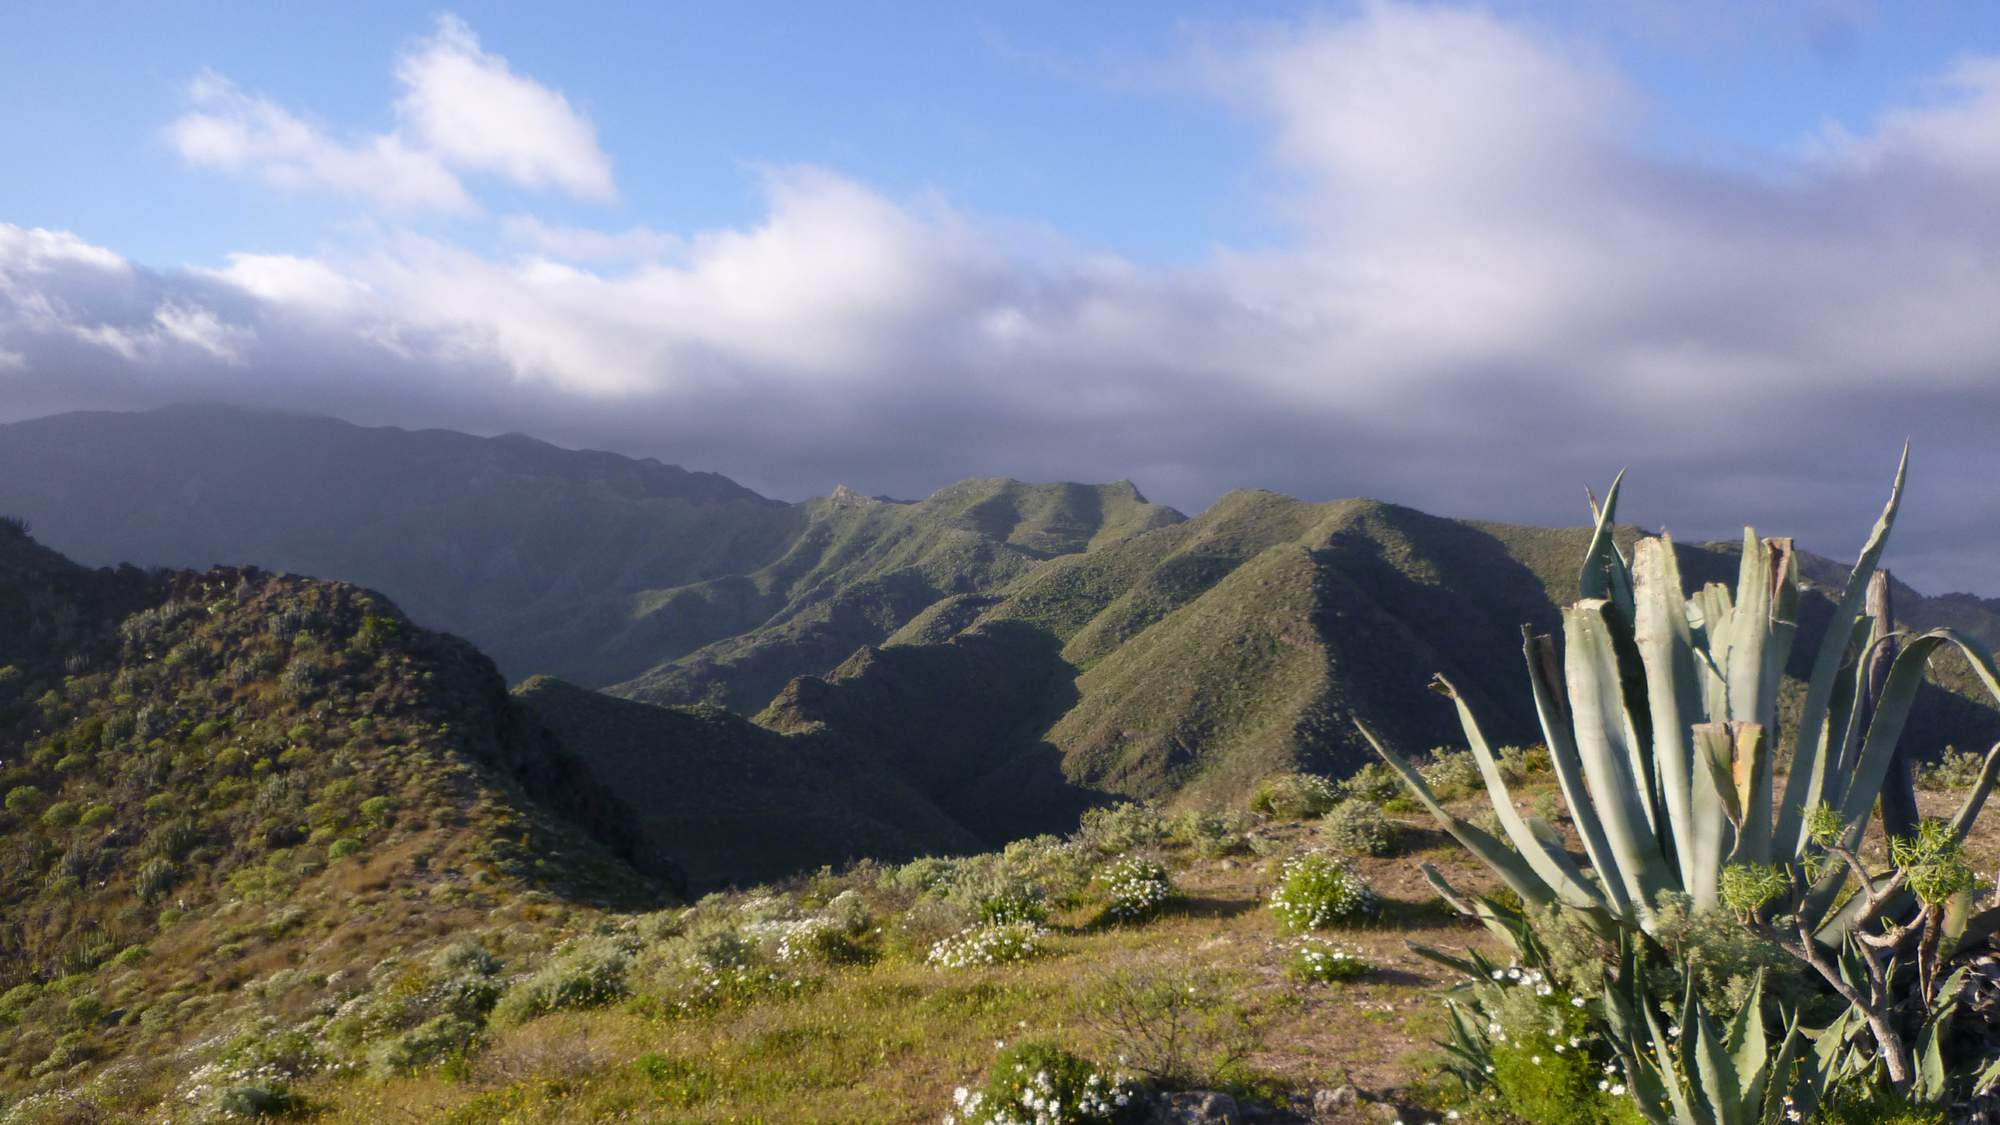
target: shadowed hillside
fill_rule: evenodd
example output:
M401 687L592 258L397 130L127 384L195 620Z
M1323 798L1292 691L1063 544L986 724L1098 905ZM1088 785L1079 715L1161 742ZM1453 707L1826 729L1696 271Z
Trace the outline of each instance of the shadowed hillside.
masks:
M577 755L589 777L619 799L629 829L647 848L674 857L696 891L729 884L747 884L868 857L889 859L977 850L979 841L873 756L820 740L790 739L719 708L666 708L620 699L546 678L533 678L516 689L515 698L542 719Z

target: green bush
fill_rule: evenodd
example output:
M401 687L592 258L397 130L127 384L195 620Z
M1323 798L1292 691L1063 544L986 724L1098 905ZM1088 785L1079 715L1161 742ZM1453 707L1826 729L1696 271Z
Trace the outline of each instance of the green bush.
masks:
M1250 803L1253 811L1280 818L1295 819L1322 815L1333 807L1339 796L1334 785L1323 776L1301 773L1283 773L1264 778L1255 788Z
M44 825L55 828L70 827L80 819L81 811L73 801L56 801L46 807L41 816L41 820Z
M105 803L96 803L86 807L80 815L78 823L83 827L93 827L111 820L115 815L115 807Z
M1241 812L1225 812L1189 809L1177 815L1168 822L1168 838L1174 843L1191 849L1204 858L1215 858L1247 851Z
M1366 800L1381 805L1406 797L1405 783L1389 766L1379 761L1370 761L1338 785L1339 794L1344 798Z
M1133 1098L1125 1082L1055 1044L1046 1042L1023 1042L1003 1049L985 1085L976 1091L961 1087L953 1092L953 1111L944 1118L947 1125L1001 1125L1013 1122L1034 1122L1038 1125L1095 1125L1113 1122Z
M600 1007L624 998L630 991L627 977L631 962L630 952L604 938L590 938L571 943L540 970L509 988L493 1010L493 1019L504 1024L520 1024L554 1011Z
M1166 823L1157 808L1149 804L1122 803L1088 810L1083 814L1076 838L1084 845L1102 854L1113 855L1159 844L1167 838Z
M46 800L44 794L35 785L19 785L8 791L4 800L4 806L10 812L24 816L32 815L43 808Z
M1374 893L1347 862L1326 852L1316 850L1301 854L1286 863L1269 901L1269 907L1285 925L1294 930L1322 929L1339 923L1357 921L1373 915L1379 909Z
M1919 767L1915 783L1922 788L1947 790L1968 789L1976 784L1982 772L1984 761L1981 755L1963 751L1947 746L1943 754L1934 762Z
M1351 856L1388 856L1397 853L1402 827L1386 815L1382 808L1375 802L1361 798L1349 797L1335 805L1319 822L1319 837L1336 854Z

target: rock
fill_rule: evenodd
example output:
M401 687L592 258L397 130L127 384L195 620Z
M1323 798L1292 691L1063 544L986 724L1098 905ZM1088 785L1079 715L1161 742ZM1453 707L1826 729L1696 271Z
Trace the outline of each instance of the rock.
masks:
M1350 1083L1338 1087L1329 1089L1324 1088L1313 1091L1311 1098L1312 1113L1319 1116L1330 1116L1355 1107L1359 1102L1359 1091Z
M1188 1091L1162 1095L1156 1103L1151 1121L1154 1125L1243 1125L1243 1117L1235 1100L1227 1094L1211 1091Z

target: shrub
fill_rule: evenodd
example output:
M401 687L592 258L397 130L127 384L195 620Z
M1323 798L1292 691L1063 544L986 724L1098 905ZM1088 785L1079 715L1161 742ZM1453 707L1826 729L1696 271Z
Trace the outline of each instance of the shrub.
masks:
M1406 792L1403 781L1385 762L1370 761L1337 786L1344 798L1368 800L1378 804L1385 804L1405 797Z
M1217 858L1247 850L1247 845L1243 837L1243 819L1241 813L1198 810L1186 810L1173 818L1168 825L1168 835L1172 842L1190 848L1204 858Z
M55 828L67 827L76 823L80 817L80 810L74 802L66 801L57 801L47 806L40 817L44 825Z
M93 827L110 820L115 814L115 809L111 805L103 803L96 803L85 808L79 818L78 824L84 827Z
M1305 938L1296 942L1287 954L1284 967L1287 976L1302 984L1321 984L1352 980L1373 972L1373 967L1357 952L1342 946L1316 938Z
M1334 806L1339 797L1332 783L1320 775L1300 773L1282 773L1265 778L1257 785L1250 802L1251 810L1271 816L1292 819L1322 815Z
M364 820L376 827L386 826L394 819L394 802L389 798L382 795L365 799L359 804L359 811Z
M1243 982L1208 969L1171 961L1155 961L1120 970L1104 977L1094 991L1087 1020L1103 1035L1121 1062L1133 1067L1163 1089L1224 1088L1242 1079L1242 1063L1262 1042L1246 1008L1237 999L1244 993Z
M977 898L976 911L981 922L989 926L1022 923L1037 925L1047 922L1049 911L1040 887L1022 883L1013 883L996 888Z
M1132 1092L1120 1077L1106 1074L1093 1064L1050 1042L1025 1042L1003 1049L985 1086L976 1091L960 1087L953 1092L954 1110L944 1118L946 1125L1001 1125L1005 1123L1031 1123L1035 1125L1080 1125L1111 1122L1131 1102Z
M1935 762L1919 767L1916 782L1919 787L1944 790L1967 789L1976 784L1983 770L1983 758L1978 754L1957 750L1949 745Z
M4 805L9 812L24 816L31 815L43 808L45 801L43 793L34 785L18 785L5 794Z
M1118 922L1137 922L1150 918L1158 913L1172 895L1172 886L1166 869L1159 863L1139 857L1128 857L1106 867L1098 876L1109 898L1105 913Z
M627 996L630 955L626 950L602 938L580 940L563 949L545 967L510 987L493 1010L495 1020L503 1023L519 1024L558 1010L600 1007Z
M1299 855L1286 863L1269 903L1271 910L1289 927L1295 930L1322 929L1340 922L1357 920L1375 914L1377 901L1373 892L1348 863L1325 852L1316 850Z
M1386 856L1396 854L1402 827L1386 815L1379 804L1363 798L1349 797L1336 804L1322 819L1319 826L1319 836L1331 850L1338 854L1350 856Z
M1088 810L1083 814L1076 838L1085 846L1108 856L1158 844L1167 838L1166 824L1156 807L1149 804L1122 803Z
M1076 905L1090 885L1098 857L1096 850L1078 841L1067 841L1053 835L1041 835L1009 843L999 856L998 870L1007 877L1024 881L1038 887L1052 904L1064 907Z
M1431 752L1430 759L1419 768L1422 777L1440 800L1449 800L1483 790L1485 783L1476 760L1469 750L1456 750L1440 747Z
M1046 931L1028 921L971 927L932 946L927 962L939 968L956 968L997 965L1027 960L1039 955L1044 949L1042 942Z

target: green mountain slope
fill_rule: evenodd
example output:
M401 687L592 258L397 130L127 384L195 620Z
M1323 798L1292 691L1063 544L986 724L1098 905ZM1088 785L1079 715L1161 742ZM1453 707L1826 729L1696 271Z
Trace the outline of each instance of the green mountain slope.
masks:
M641 620L664 623L737 614L739 634L679 656L610 689L613 693L656 703L712 702L746 712L758 710L796 676L830 670L861 645L879 643L944 598L984 595L1005 587L1054 557L1091 552L1182 518L1177 511L1148 503L1128 481L1096 486L1072 484L1035 485L999 479L961 482L910 505L862 498L846 492L802 505L808 524L782 558L751 574L660 594Z
M0 926L0 1072L39 1077L127 1051L152 1051L201 1033L236 988L281 969L294 972L292 1005L335 1004L343 974L353 980L409 941L471 925L541 898L633 907L665 901L680 873L625 828L618 796L595 782L530 713L512 704L493 665L463 641L414 628L387 600L354 586L223 567L200 572L88 571L37 545L13 524L0 524ZM11 1028L35 1004L73 1013L62 1040Z
M1212 804L1240 800L1262 775L1289 768L1344 774L1371 757L1352 726L1357 718L1407 750L1461 742L1453 710L1426 689L1433 672L1450 676L1496 738L1523 743L1539 737L1521 673L1520 628L1558 631L1557 602L1572 599L1587 532L1456 521L1366 500L1314 505L1267 493L1235 493L1193 519L1045 564L997 594L939 602L876 650L866 650L830 674L791 685L762 719L778 728L827 730L902 756L912 744L965 763L973 777L1013 754L1057 766L1079 794L1111 793ZM1935 753L1948 743L1980 747L2000 736L2000 719L1947 660L1934 676L1948 690L1930 689L1910 732L1919 753ZM1009 664L1048 685L1019 700L1003 681L954 674L968 650L997 645L1019 655ZM1724 544L1680 548L1689 582L1734 579L1735 547ZM1806 596L1792 695L1831 605L1823 592ZM1909 623L1968 610L1905 593L1898 605ZM1010 706L1011 724L958 715L960 701L976 697ZM1840 570L1815 559L1808 577L1837 583Z

